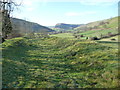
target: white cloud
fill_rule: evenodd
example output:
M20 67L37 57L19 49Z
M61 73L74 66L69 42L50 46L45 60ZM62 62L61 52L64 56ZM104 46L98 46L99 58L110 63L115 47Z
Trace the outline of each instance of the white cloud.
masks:
M31 7L30 7L25 9L28 11L33 11L35 9Z
M82 16L90 14L88 15L93 14L97 13L98 12L92 11L87 11L85 12L68 12L64 14L67 16Z
M81 2L100 2L98 3L107 2L118 2L120 0L78 0Z
M36 3L41 3L54 2L78 2L82 4L89 5L95 5L103 3L108 3L106 4L110 3L109 4L117 3L120 1L118 0L13 0L19 3L22 1L23 6L31 6Z
M92 2L90 3L95 2L100 2L98 3L107 2L119 2L119 0L13 0L15 1L19 1L20 2L21 1L30 3L29 2L35 3L33 2Z
M28 1L24 1L23 4L23 5L28 6L32 6L32 2Z
M80 0L80 3L86 5L111 5L115 3L118 3L120 1L118 0Z

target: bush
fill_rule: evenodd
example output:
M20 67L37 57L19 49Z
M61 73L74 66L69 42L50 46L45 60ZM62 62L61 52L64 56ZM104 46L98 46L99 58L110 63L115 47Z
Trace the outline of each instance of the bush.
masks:
M97 37L91 37L90 40L99 40L99 38Z
M110 40L114 41L117 39L113 38Z
M84 35L80 35L80 37L84 37Z

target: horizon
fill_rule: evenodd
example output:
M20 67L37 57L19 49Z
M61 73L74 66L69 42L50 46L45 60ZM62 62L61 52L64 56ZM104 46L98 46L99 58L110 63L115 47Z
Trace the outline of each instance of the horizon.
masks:
M15 18L21 19L32 22L37 23L43 26L54 26L58 23L75 24L86 24L92 22L98 21L111 18L113 17L117 17L118 15L118 1L120 0L97 0L99 1L91 0L73 0L75 1L67 0L57 0L59 1L51 0L34 0L28 1L30 0L25 0L22 2L22 6L18 7L20 9L15 10L12 15Z
M94 21L92 21L95 22L105 20L112 18L118 17L119 16L116 16L112 17L100 20ZM42 25L40 24L39 23L27 20L25 20L25 21L33 23L38 23L36 24ZM87 23L82 23L80 24L85 24L92 23L93 22L89 22ZM65 24L75 24L73 23L62 23ZM55 26L57 24L59 24L57 23L54 25L52 25L50 26ZM23 20L25 19L15 18L18 19ZM41 26L46 26L44 25L43 25ZM50 27L48 26L47 26L45 27ZM14 17L13 16L13 18L14 18ZM61 24L61 23L60 22L60 24Z

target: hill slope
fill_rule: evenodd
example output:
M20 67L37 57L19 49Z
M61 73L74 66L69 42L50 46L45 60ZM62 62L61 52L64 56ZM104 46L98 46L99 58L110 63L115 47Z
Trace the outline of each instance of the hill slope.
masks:
M99 21L93 22L91 22L87 24L79 26L80 27L73 28L73 30L71 31L55 33L54 35L54 33L51 35L49 36L61 37L66 38L65 34L66 35L68 36L66 37L70 37L78 39L91 39L89 40L93 39L92 40L97 37L97 40L107 38L106 40L107 40L111 41L112 39L116 41L117 41L119 40L113 37L119 35L118 28L118 17L114 17L114 18L107 19ZM59 31L59 28L58 29Z
M28 33L34 32L41 33L45 33L51 32L55 31L47 27L40 25L36 23L31 22L20 19L15 18L11 18L12 26L13 26L13 30L14 32L23 34ZM1 21L2 21L1 14L0 12L0 20ZM2 27L1 23L2 24L1 22L0 23L0 27Z
M75 30L84 30L82 31L86 30L90 30L97 29L95 30L99 29L103 29L112 28L117 28L118 26L118 17L113 17L115 18L112 18L104 20L93 22L89 23L85 25L80 26L74 29Z
M91 38L92 37L96 37L101 39L104 38L108 38L116 35L119 34L118 29L118 17L116 17L108 19L95 22L92 22L82 26L78 27L74 29L75 31L73 32L77 35L83 35L84 37L83 38L87 37Z
M63 23L59 23L55 25L55 28L63 30L70 30L82 25L84 24L67 24Z
M12 20L13 30L17 30L23 33L34 32L38 32L45 33L55 31L51 29L44 26L40 25L36 23L31 22L19 19L14 18L10 19Z

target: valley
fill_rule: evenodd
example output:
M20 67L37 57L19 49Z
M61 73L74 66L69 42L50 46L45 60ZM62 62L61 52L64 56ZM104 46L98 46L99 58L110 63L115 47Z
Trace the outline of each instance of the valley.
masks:
M112 18L100 21L88 23L89 24L78 24L78 26L71 24L57 24L57 28L52 26L49 28L45 26L42 26L36 23L31 22L18 19L13 19L13 23L14 33L10 34L9 38L5 39L7 40L1 44L0 43L2 54L2 60L0 64L2 65L2 77L3 83L2 81L3 88L118 88L119 78L118 74L119 72L118 67L119 69L118 62L119 61L118 54L118 49L119 41L118 37L120 36L118 30L118 17Z

